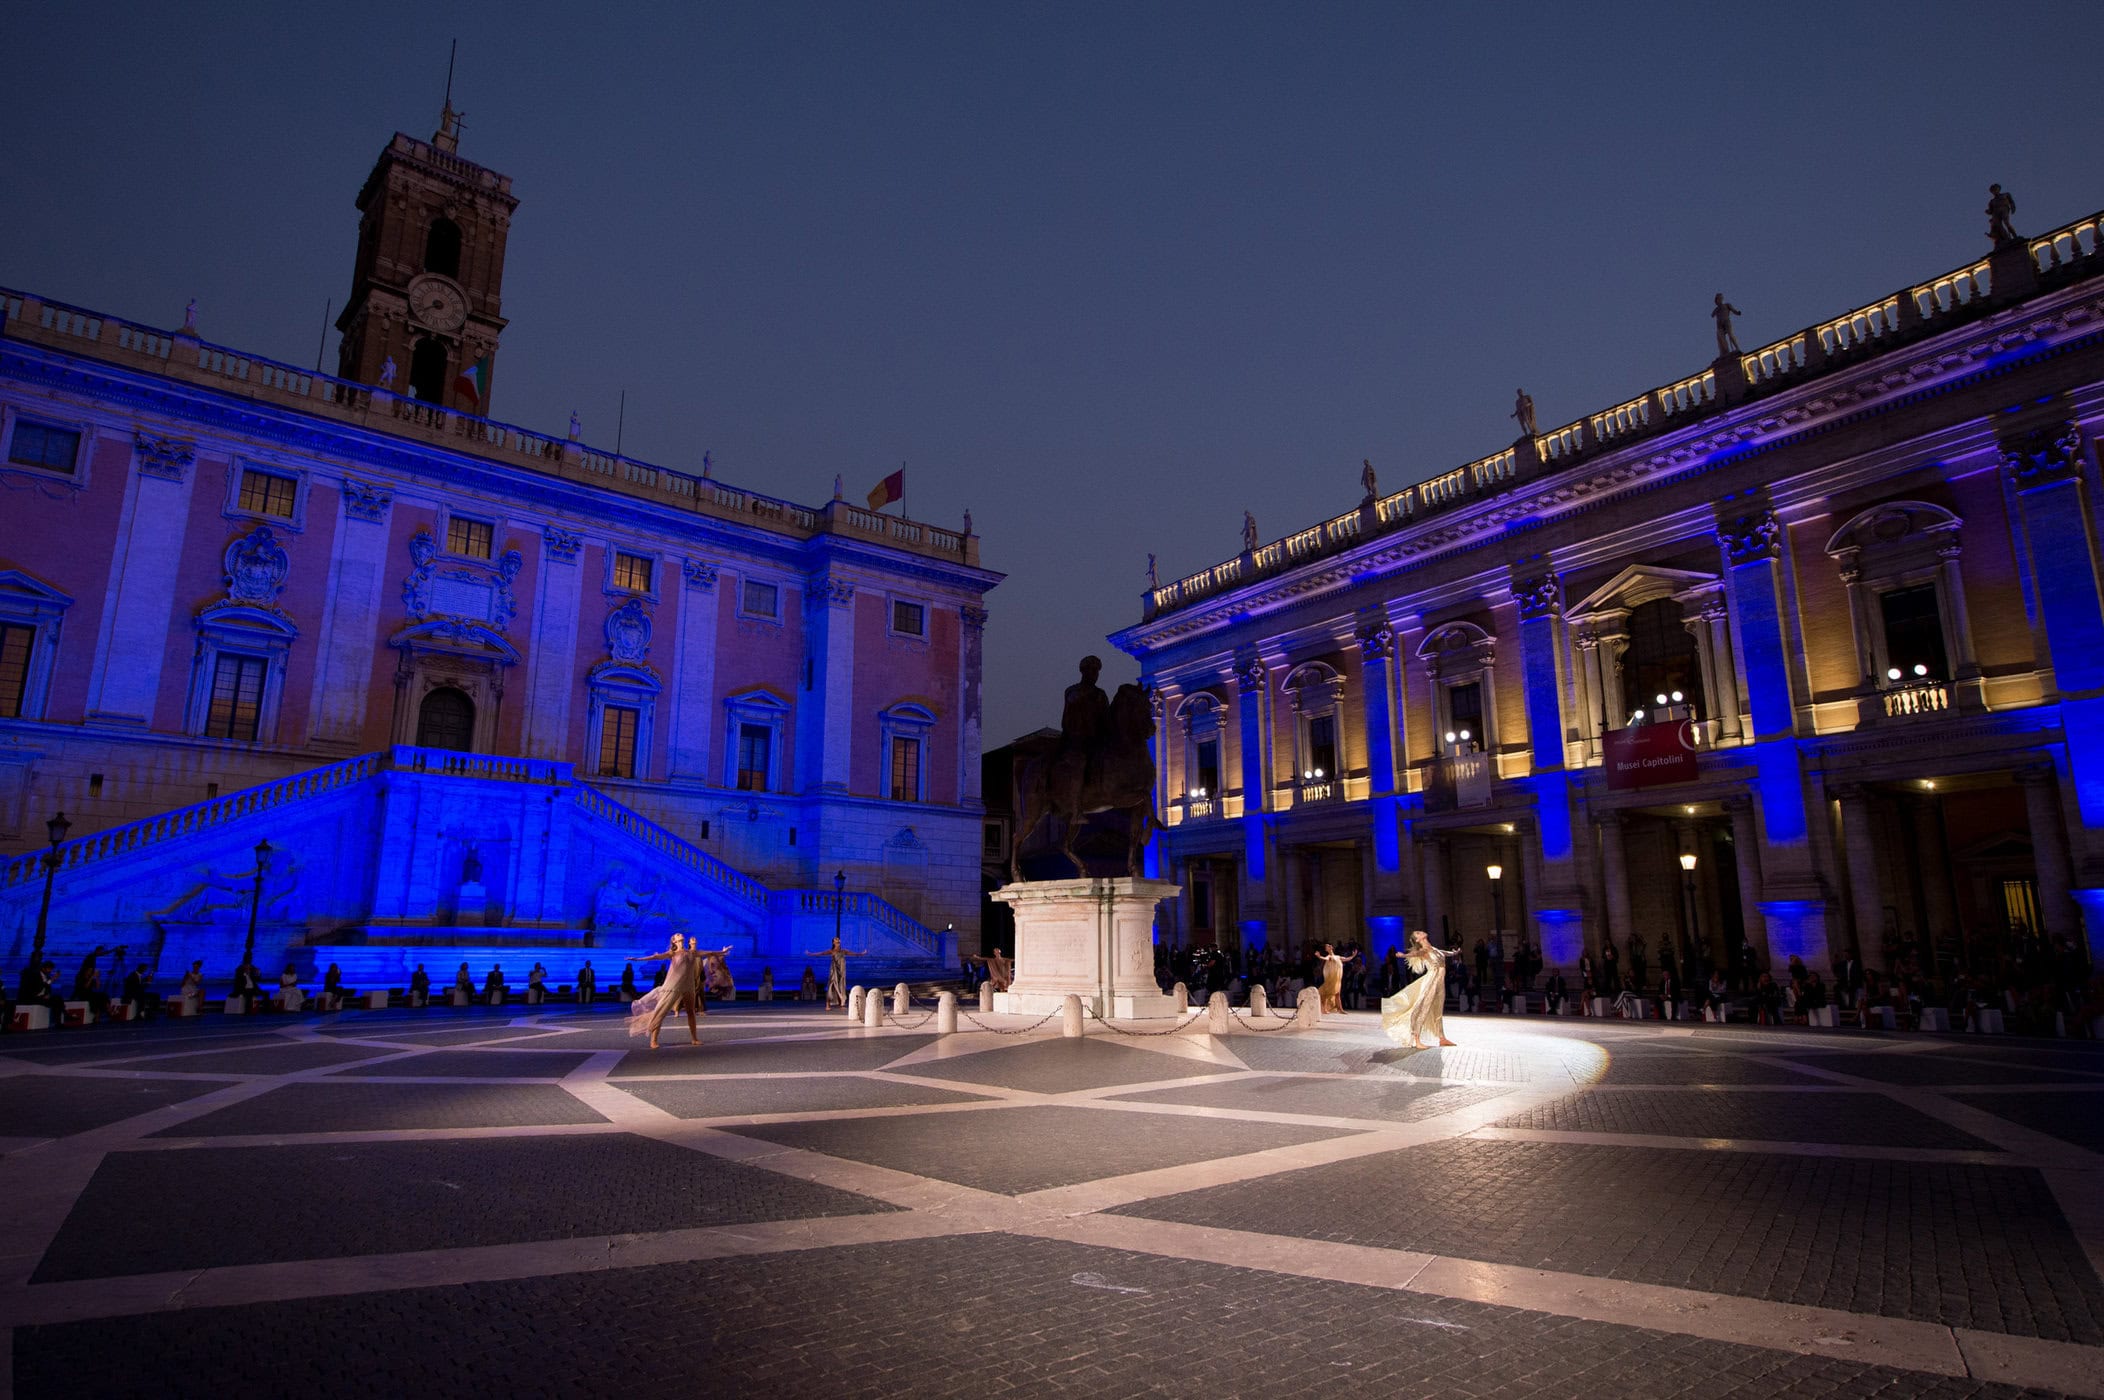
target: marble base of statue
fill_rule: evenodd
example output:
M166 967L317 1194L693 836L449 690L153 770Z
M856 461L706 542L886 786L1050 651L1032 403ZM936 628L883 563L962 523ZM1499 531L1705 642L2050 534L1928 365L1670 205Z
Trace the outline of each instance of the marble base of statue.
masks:
M994 1011L1038 1016L1061 1009L1067 995L1079 995L1083 1005L1105 1019L1177 1016L1175 1000L1160 990L1154 975L1154 922L1157 903L1180 892L1178 884L1137 877L1015 882L990 895L1012 909L1015 926L1015 965L1010 990L993 995Z

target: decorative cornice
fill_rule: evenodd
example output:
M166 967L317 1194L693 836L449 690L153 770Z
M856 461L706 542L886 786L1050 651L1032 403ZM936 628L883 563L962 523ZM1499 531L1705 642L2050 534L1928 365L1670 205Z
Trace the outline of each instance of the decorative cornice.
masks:
M2003 470L2012 485L2020 492L2073 479L2080 468L2082 439L2080 427L2071 421L2053 427L2034 430L2018 441L2003 443L2000 459Z
M1387 662L1393 658L1396 641L1395 633L1389 628L1377 628L1357 633L1357 641L1363 662Z
M551 524L544 528L543 537L547 557L554 562L574 564L581 549L583 542L581 534Z
M390 488L346 476L342 482L342 507L347 518L374 523L385 521L394 494Z
M1524 622L1557 615L1562 607L1560 583L1554 574L1543 573L1515 581L1512 587L1512 594L1518 605L1520 620Z
M682 572L687 587L703 591L713 591L718 575L718 566L709 561L688 557L682 560Z
M960 617L963 625L969 632L978 632L983 630L989 618L989 613L986 608L971 604L960 605Z
M1716 532L1728 565L1734 567L1775 560L1780 556L1782 528L1774 510L1763 507L1730 519L1719 519Z

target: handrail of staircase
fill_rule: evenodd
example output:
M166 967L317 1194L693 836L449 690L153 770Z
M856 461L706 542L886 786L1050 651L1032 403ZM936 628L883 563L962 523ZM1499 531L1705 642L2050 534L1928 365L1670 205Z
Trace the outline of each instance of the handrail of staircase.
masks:
M70 869L89 862L126 853L178 836L189 836L220 825L359 782L381 770L387 756L377 753L354 757L212 798L197 804L109 828L64 843L55 849L58 869ZM0 889L12 888L39 877L50 852L32 852L9 859L0 868Z
M931 957L940 958L943 952L939 935L879 896L866 891L836 892L829 889L789 889L774 891L771 898L777 908L787 912L823 915L834 913L837 903L840 914L869 918L888 932Z
M389 751L388 766L396 771L496 781L549 784L563 784L572 781L575 766L566 761L522 758L396 744Z
M584 812L609 822L657 850L694 869L754 907L764 909L770 892L761 882L692 845L683 838L581 781L575 785L575 800Z

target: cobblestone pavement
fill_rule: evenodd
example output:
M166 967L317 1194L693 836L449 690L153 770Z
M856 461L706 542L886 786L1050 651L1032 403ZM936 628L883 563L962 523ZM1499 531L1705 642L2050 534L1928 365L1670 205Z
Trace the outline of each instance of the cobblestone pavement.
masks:
M2080 1044L1494 1017L1452 1017L1455 1049L1411 1053L1388 1044L1370 1013L1329 1018L1319 1032L1057 1036L863 1029L808 1005L714 1007L699 1047L671 1028L652 1054L607 1010L450 1008L166 1024L0 1039L0 1175L12 1227L0 1240L0 1396L490 1393L568 1396L689 1382L715 1393L957 1396L1356 1393L1410 1396L2104 1396L2104 1054Z

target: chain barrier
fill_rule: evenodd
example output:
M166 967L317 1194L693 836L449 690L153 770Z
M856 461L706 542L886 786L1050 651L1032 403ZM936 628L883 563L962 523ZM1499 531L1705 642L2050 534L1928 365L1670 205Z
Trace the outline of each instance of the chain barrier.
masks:
M1014 1029L1005 1029L987 1025L960 1006L959 1014L962 1019L970 1021L978 1029L999 1035L1021 1035L1035 1030L1063 1012L1060 1008L1054 1010L1027 1026Z
M1184 1032L1204 1023L1204 1016L1164 1017L1139 1017L1132 1020L1177 1020L1178 1024L1159 1030L1144 1031L1130 1030L1121 1027L1104 1017L1091 1006L1084 1004L1083 1008L1086 1013L1115 1034L1136 1038L1160 1037Z
M1231 1017L1244 1023L1249 1030L1258 1033L1270 1033L1289 1028L1297 1022L1297 1015L1280 1017L1276 1011L1267 1007L1267 1013L1280 1023L1269 1026L1258 1025L1253 1018L1254 1013L1243 1010L1238 1010L1231 1006L1228 1009Z

